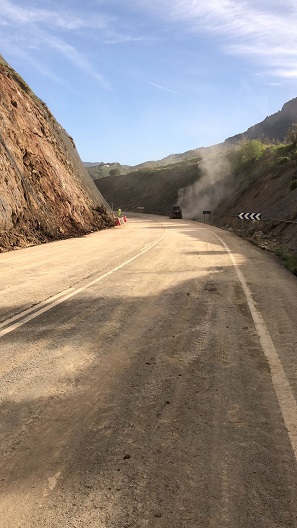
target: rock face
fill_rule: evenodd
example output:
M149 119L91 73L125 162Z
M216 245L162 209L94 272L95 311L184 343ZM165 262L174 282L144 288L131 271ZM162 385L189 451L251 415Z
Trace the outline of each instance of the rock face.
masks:
M0 57L0 251L83 234L115 225L110 208L90 178L79 157L72 139L57 122L45 104L37 98L20 76Z
M226 143L231 144L237 144L243 139L257 139L262 140L267 139L271 141L274 140L282 142L284 141L287 135L289 127L297 122L297 98L294 98L283 105L282 109L274 114L265 118L263 121L251 127L245 132L226 139Z

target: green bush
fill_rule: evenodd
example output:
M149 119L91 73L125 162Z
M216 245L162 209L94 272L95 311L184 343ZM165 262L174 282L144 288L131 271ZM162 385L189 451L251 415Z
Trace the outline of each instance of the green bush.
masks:
M248 162L258 160L262 155L267 148L267 145L264 145L261 141L252 139L254 140L251 140L247 141L242 145L240 153L241 155L241 160L244 162Z
M289 127L288 132L286 137L286 141L288 144L295 145L297 144L297 124L295 123Z
M290 158L287 156L283 156L285 157L280 157L278 160L278 164L281 165L282 165L290 161Z
M293 254L285 252L282 248L280 248L275 251L275 255L280 258L283 262L285 267L291 272L295 275L297 276L297 256Z

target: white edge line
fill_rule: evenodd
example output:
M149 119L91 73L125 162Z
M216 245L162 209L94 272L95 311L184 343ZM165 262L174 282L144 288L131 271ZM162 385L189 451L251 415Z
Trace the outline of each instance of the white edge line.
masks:
M229 255L246 296L248 305L258 334L263 351L269 363L273 385L277 396L284 421L286 426L295 457L297 460L297 404L292 390L282 365L267 328L261 314L257 309L252 297L251 292L247 285L244 277L237 265L230 249L220 237L214 233L216 237L220 240Z
M160 242L160 240L164 237L166 232L166 227L164 233L153 243L145 249L142 249L138 254L119 265L108 272L90 282L83 286L77 289L72 291L66 295L45 306L45 307L39 310L37 305L31 310L38 309L34 313L26 317L20 321L12 325L6 327L4 330L0 331L0 337L1 337L15 330L21 326L57 305L65 301L90 287L95 284L101 281L108 276L112 274L130 263L151 249ZM25 313L29 313L27 311L15 317L21 318ZM2 323L2 326L9 324L10 320Z
M58 294L47 299L20 313L1 323L0 324L0 328L2 328L19 319L30 313L34 312L42 306L44 306L52 302L56 299L65 295L71 291L73 290L73 288L69 288L69 289L63 291Z

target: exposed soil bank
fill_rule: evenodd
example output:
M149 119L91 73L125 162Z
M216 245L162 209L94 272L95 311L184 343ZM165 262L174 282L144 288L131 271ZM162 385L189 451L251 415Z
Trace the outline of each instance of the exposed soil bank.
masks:
M0 231L0 251L41 243L55 239L77 236L114 225L114 220L108 205L90 178L80 159L72 139L57 122L45 104L38 99L23 80L0 56Z

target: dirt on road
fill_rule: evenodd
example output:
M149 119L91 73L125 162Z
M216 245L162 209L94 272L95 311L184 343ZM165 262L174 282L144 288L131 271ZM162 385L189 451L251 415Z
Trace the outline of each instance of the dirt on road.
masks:
M7 528L145 528L252 528L278 528L297 527L297 478L295 429L297 386L296 372L297 330L297 281L272 256L224 231L188 221L143 217L130 219L125 226L85 237L0 255L1 294L0 307L1 386L0 471L0 528Z

